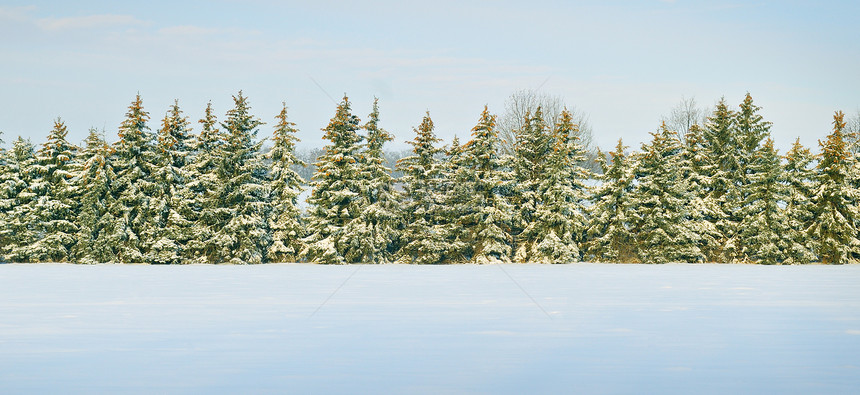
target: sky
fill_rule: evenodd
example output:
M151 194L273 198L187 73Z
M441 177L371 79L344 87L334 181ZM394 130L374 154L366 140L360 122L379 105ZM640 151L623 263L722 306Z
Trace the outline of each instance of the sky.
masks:
M507 1L445 0L414 2L398 0L342 1L289 1L243 0L118 2L114 1L0 1L0 126L6 145L19 135L42 144L58 116L68 124L70 142L82 142L91 127L105 130L108 141L116 141L116 131L135 95L140 92L154 131L175 99L196 128L208 101L222 120L232 105L232 97L241 89L250 101L253 113L265 122L257 137L270 138L275 116L285 102L305 148L323 146L322 133L344 93L349 96L354 114L366 120L374 97L380 98L381 126L396 136L389 149L405 149L426 111L430 111L438 136L448 142L455 135L467 140L485 104L495 114L503 114L505 100L518 90L529 89L559 97L589 119L597 147L613 148L619 137L636 150L682 98L695 98L700 105L711 107L722 97L735 109L748 91L771 123L776 146L784 152L796 138L813 149L831 130L833 111L860 114L860 1Z

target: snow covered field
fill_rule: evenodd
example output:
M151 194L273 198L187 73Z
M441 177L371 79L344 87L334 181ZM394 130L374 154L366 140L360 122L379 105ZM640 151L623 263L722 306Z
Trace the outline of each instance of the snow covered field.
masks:
M860 393L860 266L632 265L581 265L433 266L328 266L300 265L218 266L150 266L0 265L0 393L415 393Z

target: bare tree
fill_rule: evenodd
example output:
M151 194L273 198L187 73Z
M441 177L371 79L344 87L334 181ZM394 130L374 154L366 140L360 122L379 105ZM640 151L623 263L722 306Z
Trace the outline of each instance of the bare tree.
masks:
M578 111L573 106L566 106L561 97L529 89L515 92L506 100L505 111L497 123L500 137L504 140L501 148L507 153L512 153L517 131L522 128L526 115L534 113L539 106L546 124L554 129L557 119L565 108L572 114L575 123L579 126L579 136L582 146L589 152L594 151L593 146L592 130L586 115Z
M693 125L704 125L708 115L708 109L698 106L694 97L686 98L682 96L681 100L671 111L669 115L662 118L662 120L670 130L677 132L682 142L685 142L685 137Z
M849 145L854 152L860 151L860 109L858 109L854 115L848 119L846 123L845 134L849 143Z

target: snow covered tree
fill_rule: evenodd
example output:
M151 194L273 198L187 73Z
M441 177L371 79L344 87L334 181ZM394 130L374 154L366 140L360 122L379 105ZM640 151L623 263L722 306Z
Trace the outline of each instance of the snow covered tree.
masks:
M465 227L467 215L472 214L474 210L469 204L473 194L471 184L460 182L464 179L470 179L470 172L464 145L460 144L459 138L455 136L452 140L451 145L445 150L446 156L441 169L441 189L440 193L442 202L441 229L446 241L446 263L461 263L468 262L472 254L472 245L466 232Z
M542 181L548 174L549 158L553 142L540 106L532 113L527 111L522 122L522 126L514 131L515 141L513 145L513 170L516 181L511 202L516 208L516 214L513 218L511 232L515 237L515 260L523 262L530 258L528 253L534 246L527 239L535 235L529 234L518 237L525 229L531 227L536 212L542 203L542 195L540 189ZM536 231L532 225L532 232Z
M346 234L354 235L344 255L347 261L354 261L370 263L388 263L393 261L401 226L401 216L399 212L399 197L393 186L394 182L389 169L384 166L385 161L382 148L385 142L392 140L392 136L379 126L378 98L373 102L373 108L363 129L367 131L367 140L364 151L360 157L362 185L363 209L358 219L349 222L346 227Z
M221 166L226 138L218 127L218 123L210 102L206 107L204 117L198 121L201 125L201 130L193 142L194 157L187 165L187 180L186 187L191 196L181 207L186 218L193 222L192 229L192 237L187 243L185 250L185 258L194 263L220 263L220 253L221 247L215 237L216 230L222 226L222 218L220 202L218 193L221 186L218 173Z
M814 158L810 150L802 146L798 138L785 156L785 163L783 167L783 171L789 191L789 196L786 202L785 210L789 225L788 237L792 245L785 252L786 256L785 263L802 264L811 262L815 257L811 250L811 241L806 231L807 227L812 222L812 197L815 187L815 173L811 166Z
M729 109L727 104L723 98L717 105L711 116L707 120L702 136L703 145L709 162L705 169L705 173L710 183L710 198L719 210L710 214L708 220L714 224L723 237L720 241L721 247L717 260L721 262L730 262L737 259L739 252L739 246L733 244L734 237L738 230L741 196L741 192L739 186L742 178L741 169L741 149L736 130L735 124L737 117L734 112Z
M681 146L676 133L669 130L664 123L660 130L652 134L653 138L649 144L643 144L642 151L639 156L635 187L631 204L634 214L632 231L637 241L639 260L645 263L690 262L703 262L705 258L699 247L699 236L685 220L688 216L691 193L681 171Z
M541 165L533 165L542 172L531 177L538 181L536 190L537 202L534 214L521 234L516 254L515 260L521 262L550 263L569 263L578 262L581 257L579 245L582 242L588 226L588 222L583 212L587 192L585 181L591 177L590 172L581 166L585 158L585 151L579 141L577 127L573 122L572 114L565 110L560 115L551 140L552 144L551 149L546 152L536 151L543 156L545 163ZM544 143L539 141L534 147L540 150ZM540 135L535 133L535 137L539 139Z
M694 124L686 130L683 146L681 168L682 175L687 183L691 198L689 206L688 216L685 220L700 237L699 247L705 256L705 260L711 262L720 261L722 247L725 237L710 219L720 218L723 213L718 200L711 192L712 178L709 177L709 163L708 152L705 148L702 128Z
M190 161L191 147L193 143L188 121L175 101L162 120L162 128L158 131L155 152L155 159L152 177L154 182L149 210L146 214L147 218L146 227L143 232L146 252L145 260L150 263L163 264L175 264L182 263L184 246L192 236L191 222L183 214L183 207L191 193L186 188L186 167Z
M460 167L455 182L472 191L470 198L459 209L463 226L467 239L471 244L471 262L480 264L495 263L507 263L511 261L512 249L512 237L510 233L513 210L508 198L513 187L513 173L505 167L505 159L500 156L498 149L499 140L495 127L495 116L490 115L486 105L478 123L472 130L472 138L463 149L465 165Z
M0 237L6 241L3 252L6 261L26 263L31 262L28 249L37 236L34 231L34 227L30 220L29 212L30 204L36 196L29 187L37 177L34 167L35 163L35 155L34 146L30 141L19 136L13 143L12 149L7 159L8 170L3 181L6 198L2 204L6 212Z
M29 259L36 262L68 262L71 256L70 251L75 242L76 227L74 222L76 207L71 183L73 160L76 148L66 140L67 128L63 121L58 118L46 141L37 154L33 168L39 181L31 184L30 188L35 195L34 200L30 202L27 219L31 224L37 237L28 248Z
M123 263L137 263L144 262L145 247L144 232L148 226L146 213L150 210L150 196L154 193L156 185L153 181L152 175L156 158L153 143L154 136L147 124L149 113L145 111L139 93L131 104L124 120L119 129L119 139L114 145L112 161L116 177L111 185L115 199L114 203L110 208L111 215L116 218L117 224L113 229L115 233L109 237L116 242L116 261Z
M760 150L764 141L770 137L770 131L771 123L763 120L763 117L759 113L761 107L755 105L750 94L747 93L744 100L739 109L735 114L735 119L734 123L736 130L735 135L740 148L739 157L739 170L743 177L741 181L741 187L751 182L747 178L758 166L755 161L762 158Z
M743 218L740 224L737 245L741 246L741 255L745 261L768 264L776 264L784 262L792 244L790 220L780 206L790 199L790 194L781 165L779 156L773 146L773 142L769 137L762 148L757 149L757 154L749 163L747 192L743 204Z
M276 118L278 122L275 127L273 139L275 144L269 154L271 161L271 184L273 200L272 215L270 221L270 227L273 233L268 255L271 262L297 262L299 253L303 248L301 240L304 236L304 225L298 205L298 197L302 190L302 180L298 173L291 168L296 165L305 166L295 155L295 146L298 139L295 135L297 131L294 123L288 120L286 103L283 103L283 108Z
M812 220L807 231L812 241L813 249L823 264L842 264L854 261L860 248L860 241L857 237L857 209L858 191L850 185L848 172L852 167L852 157L843 136L844 122L844 114L838 110L834 116L833 131L824 142L819 141L822 150L817 168L817 185L812 201Z
M589 224L586 232L585 257L589 260L600 262L619 262L628 263L637 261L637 253L634 240L630 232L630 227L633 221L630 203L633 183L635 164L631 155L625 153L626 148L620 138L614 152L609 152L610 162L607 162L606 156L600 153L597 158L602 170L601 174L597 178L599 184L593 187L590 197L591 204L588 208L589 218Z
M228 111L225 120L221 125L227 135L223 148L221 165L218 171L220 186L218 190L219 208L218 213L220 222L215 232L214 237L218 244L217 261L237 264L255 264L267 262L267 250L271 242L271 235L268 224L271 210L267 168L260 153L262 142L255 141L259 126L264 123L250 113L250 106L240 90L237 96L233 96L234 108Z
M319 263L334 264L357 263L361 261L347 260L345 253L347 249L360 245L364 241L359 239L360 235L346 233L346 225L360 216L364 209L364 204L360 152L362 137L358 134L360 119L351 113L349 99L345 96L338 105L335 115L325 129L323 138L330 142L325 148L325 153L318 158L312 184L312 191L308 200L311 205L308 221L308 236L304 239L305 247L301 254L307 260Z
M428 111L417 129L414 129L416 136L410 143L413 147L413 155L398 160L397 167L404 175L400 180L403 184L405 193L402 211L406 225L401 237L403 246L399 250L398 262L422 264L439 264L450 260L453 253L451 246L447 239L448 234L446 226L443 187L444 168L439 158L443 150L434 145L440 141L433 132L434 126Z
M72 250L73 261L86 264L113 262L116 255L114 248L115 241L111 237L115 235L116 219L108 209L115 204L111 185L114 181L116 176L110 162L111 150L100 133L96 129L91 129L84 146L78 153L74 169L75 176L73 180L75 195L79 201L79 208L75 222L78 231L75 236L76 242Z

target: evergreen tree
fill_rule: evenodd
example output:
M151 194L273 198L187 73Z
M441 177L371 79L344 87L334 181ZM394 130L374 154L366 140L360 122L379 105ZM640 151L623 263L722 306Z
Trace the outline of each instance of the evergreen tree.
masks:
M700 241L699 236L685 220L689 215L690 192L681 170L681 146L676 133L669 130L664 124L658 132L652 133L653 138L650 144L643 144L638 163L636 185L631 203L634 213L633 232L636 237L640 261L647 263L685 262L703 262L705 257L698 246Z
M295 146L298 139L295 135L297 131L294 123L288 120L286 103L276 118L278 122L274 131L274 146L269 154L271 161L271 184L273 200L272 215L270 221L270 227L273 233L272 238L272 243L268 251L269 259L273 262L296 262L302 247L301 238L305 236L304 231L304 225L298 205L298 197L302 190L302 180L298 173L291 168L297 165L304 167L305 163L299 160L295 154Z
M703 133L703 145L709 162L705 168L705 173L710 182L710 198L718 210L710 214L708 220L715 225L723 238L720 242L721 247L717 260L723 262L730 262L737 259L739 246L733 244L734 237L738 230L741 195L739 187L742 178L741 169L742 164L740 143L736 134L735 124L737 117L734 112L729 109L727 104L723 98L717 105L712 115L708 117Z
M256 142L257 128L264 123L249 113L250 107L247 100L240 91L238 95L233 97L235 107L228 112L225 120L221 125L226 133L226 140L223 148L221 165L218 171L220 186L218 191L219 205L218 213L221 226L216 229L214 236L219 248L216 261L238 264L252 264L263 263L267 261L266 253L271 243L271 235L268 224L270 216L270 196L267 167L263 161L260 152L262 142Z
M434 145L440 141L433 132L434 126L428 111L419 127L415 129L416 137L408 143L413 146L413 154L398 161L397 169L403 172L402 182L405 190L403 209L405 228L402 234L402 246L399 251L399 261L404 263L431 264L443 263L451 259L452 252L447 237L443 188L444 168L438 157L442 154L443 150Z
M346 225L360 216L364 209L364 204L359 144L363 139L358 133L360 119L351 113L349 99L345 96L339 104L335 115L325 129L323 138L330 142L325 148L325 153L318 158L312 184L312 191L308 201L312 205L308 220L308 236L304 239L305 247L301 254L307 260L319 263L333 264L356 263L361 261L346 259L346 251L361 244L360 235L346 233ZM350 255L352 258L363 258Z
M526 228L532 227L531 233L536 230L532 225L537 211L543 202L540 187L543 180L548 174L547 169L550 164L548 158L552 149L553 142L540 106L535 109L534 116L527 110L521 128L514 130L515 136L513 166L516 184L513 190L512 202L516 208L516 214L513 218L512 230L517 246L514 260L523 262L529 259L534 245L528 241L529 236L534 238L534 234L525 235L518 237Z
M185 252L186 259L194 263L216 263L221 262L220 252L221 248L215 236L216 231L222 226L224 216L219 198L219 192L221 185L219 178L219 173L223 160L223 150L226 138L218 127L218 123L210 102L206 107L204 117L198 121L202 125L201 130L193 142L194 159L187 163L187 178L186 189L190 196L186 202L181 206L184 216L192 222L192 236L186 245Z
M577 128L569 111L565 110L560 114L552 139L552 148L546 152L537 151L546 163L531 161L541 172L530 177L538 182L536 190L536 209L532 219L520 235L520 241L515 260L522 262L551 263L567 263L578 262L581 257L579 245L582 241L588 225L583 209L586 193L585 181L590 177L590 172L579 165L585 160L585 151L579 141ZM540 142L533 147L541 149L545 143ZM540 138L540 134L535 133L535 138Z
M838 110L834 116L834 129L824 142L819 142L822 150L817 168L817 185L812 201L812 220L807 230L812 242L814 251L824 264L843 264L853 261L860 248L856 227L858 191L850 185L848 172L852 167L852 159L842 132L845 127L844 114Z
M77 226L76 242L72 251L73 258L76 262L87 264L113 262L116 256L114 249L114 241L111 237L115 234L116 219L108 209L114 206L115 202L111 185L116 177L110 160L111 150L100 133L96 129L91 129L83 149L79 151L75 165L73 182L75 193L80 203L75 222Z
M146 262L161 264L174 264L183 263L183 247L191 236L191 223L183 214L184 210L182 206L190 195L186 187L186 172L193 144L188 121L175 101L162 120L162 126L157 135L153 179L154 183L149 213L147 212L147 226L143 232L147 251Z
M76 148L66 140L67 128L62 120L57 118L47 140L37 154L34 168L38 181L31 184L31 190L36 196L30 203L27 220L33 228L36 238L28 248L29 259L36 262L67 262L71 257L70 251L75 242L76 227L73 222L76 210L71 182L73 161Z
M500 156L498 149L499 140L495 127L495 116L490 115L486 105L478 123L472 130L472 138L464 148L464 158L465 166L461 166L456 178L456 182L472 192L470 198L457 210L463 213L462 222L467 239L472 245L471 262L480 264L493 263L510 263L512 252L512 237L510 233L513 209L508 197L513 187L513 174L505 166L505 159Z
M688 216L685 220L693 231L700 236L699 247L705 256L705 260L709 262L719 262L724 236L711 219L720 218L723 213L718 200L712 192L713 179L709 175L708 169L709 163L708 153L704 145L703 130L695 123L686 131L683 148L681 169L683 177L688 186L691 200L689 206Z
M798 138L787 153L783 170L789 191L789 195L785 209L789 224L788 237L791 242L790 248L785 252L786 256L785 263L797 263L802 264L811 262L815 257L811 250L811 241L806 231L807 226L811 223L813 217L812 206L812 199L814 188L815 171L810 166L814 158L809 149L802 146Z
M471 184L460 182L465 179L470 180L469 164L464 145L460 144L459 138L455 136L446 152L446 160L442 164L441 201L444 202L442 209L441 222L441 230L447 246L445 263L467 263L472 255L473 247L465 230L466 223L465 219L474 212L474 208L468 204L472 196Z
M401 226L401 216L398 204L399 198L393 187L394 181L389 169L384 166L385 159L382 148L385 142L392 140L392 136L379 127L379 119L378 100L374 100L373 108L363 129L367 131L367 141L364 152L360 157L363 202L364 207L358 220L351 221L347 224L346 233L352 236L353 240L345 253L345 258L349 261L355 261L371 263L389 263L394 259Z
M116 199L110 209L111 215L115 217L117 222L110 239L114 241L116 250L116 261L123 263L139 263L145 261L146 246L144 233L148 227L146 214L151 210L150 196L155 192L156 186L153 180L154 163L156 159L153 144L154 137L147 123L150 114L144 110L139 93L131 104L124 120L119 129L119 139L114 145L114 153L112 160L116 178L111 184L113 194Z
M7 214L2 227L2 239L7 240L3 253L6 261L25 263L31 262L28 248L37 238L29 213L30 204L36 196L32 191L30 185L37 181L37 175L34 168L35 162L35 153L33 144L19 136L14 142L7 162L8 170L4 184L7 198L2 205L7 209Z
M635 166L630 155L624 152L626 148L620 138L614 152L608 153L612 161L608 162L606 156L601 153L597 157L602 173L596 178L600 183L592 188L590 200L592 205L588 207L589 217L589 226L586 233L587 241L585 245L586 257L590 260L598 262L618 262L629 263L637 260L637 253L634 240L630 232L630 227L634 219L632 214L630 205Z
M757 156L750 161L748 190L743 206L743 218L738 236L742 255L746 261L769 264L776 264L785 261L792 244L790 222L784 211L780 206L790 199L790 194L780 162L780 158L773 146L773 142L769 137L762 148L757 150Z

